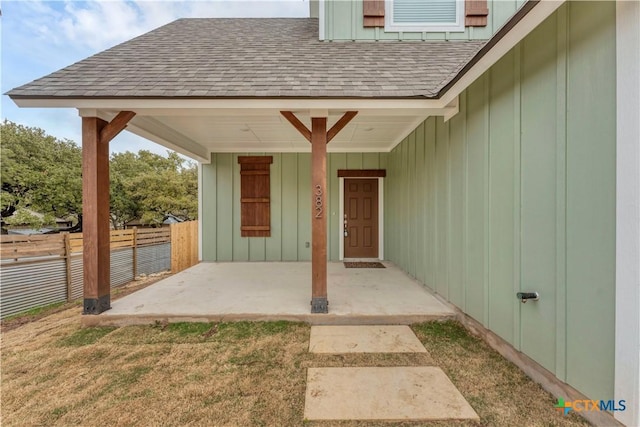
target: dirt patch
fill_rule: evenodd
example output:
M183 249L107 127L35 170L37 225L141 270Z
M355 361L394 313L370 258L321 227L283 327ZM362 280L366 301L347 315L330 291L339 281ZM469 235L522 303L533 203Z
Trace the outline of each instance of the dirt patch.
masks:
M68 310L71 308L82 306L80 301L73 301L71 302L63 303L41 308L42 309L35 310L35 313L27 313L20 315L13 316L7 319L0 320L0 332L3 333L20 327L48 316Z

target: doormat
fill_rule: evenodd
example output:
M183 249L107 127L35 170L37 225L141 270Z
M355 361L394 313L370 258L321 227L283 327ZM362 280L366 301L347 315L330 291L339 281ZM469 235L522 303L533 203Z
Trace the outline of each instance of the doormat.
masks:
M380 262L344 262L345 269L346 268L387 268Z

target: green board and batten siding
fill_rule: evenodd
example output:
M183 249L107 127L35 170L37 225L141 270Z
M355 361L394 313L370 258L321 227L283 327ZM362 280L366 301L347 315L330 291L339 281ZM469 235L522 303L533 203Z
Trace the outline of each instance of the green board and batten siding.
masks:
M310 153L261 153L239 154L218 153L213 155L211 164L202 166L203 215L202 220L202 261L310 261L311 249L305 245L311 242L311 190ZM273 155L270 180L271 186L271 238L244 238L240 236L240 171L237 159L239 155ZM328 242L330 260L337 261L339 257L338 231L340 224L338 216L339 202L339 180L337 174L338 169L386 169L385 153L329 153L327 162L328 178L328 205L326 211L329 229Z
M325 40L331 41L360 40L377 40L381 41L398 40L455 40L466 39L475 40L489 39L516 11L525 1L521 0L487 0L489 11L487 27L468 27L462 32L385 32L383 28L365 28L363 24L363 0L325 0Z
M441 118L429 118L389 154L386 183L385 256L555 374L593 399L613 399L614 367L615 227L615 59L615 2L571 2L562 7L461 95L461 112L445 124ZM521 304L514 295L520 290L540 292L540 301Z
M444 297L575 388L594 399L613 399L614 357L615 237L615 2L569 2L562 7L460 95L460 113L445 123L442 118L428 118L390 153L329 154L328 239L330 261L339 259L338 169L386 169L384 218L385 234L385 257ZM202 167L203 215L203 261L304 261L310 259L310 162L309 153L272 154L271 189L272 238L240 238L238 154L213 154L212 163ZM519 291L539 291L540 301L521 304L514 295Z

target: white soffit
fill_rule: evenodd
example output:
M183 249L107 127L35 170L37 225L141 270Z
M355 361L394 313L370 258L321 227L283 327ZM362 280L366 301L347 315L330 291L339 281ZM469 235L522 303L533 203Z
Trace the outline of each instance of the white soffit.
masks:
M292 111L310 130L311 126L311 115L314 111L325 110L328 114L328 128L334 125L346 111L359 111L356 116L332 141L328 148L328 152L388 152L421 122L431 115L444 115L453 111L451 106L441 108L432 100L398 100L371 102L367 100L355 103L351 100L332 100L339 108L304 109L305 103L293 100L293 106L278 108L264 108L264 100L254 100L254 108L249 108L246 102L233 102L238 100L229 100L236 108L193 108L177 108L172 101L165 101L166 107L162 108L156 100L151 100L149 108L137 108L124 102L117 108L79 108L80 116L96 116L109 121L120 111L127 110L135 111L136 115L127 127L129 131L193 158L201 163L209 163L211 152L310 152L311 147L307 140L281 115L280 111ZM323 105L329 105L326 100L318 100Z

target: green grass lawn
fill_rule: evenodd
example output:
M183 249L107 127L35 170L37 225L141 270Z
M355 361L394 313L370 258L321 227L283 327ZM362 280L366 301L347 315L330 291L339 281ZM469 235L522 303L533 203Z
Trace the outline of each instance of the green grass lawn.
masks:
M287 322L183 323L142 326L81 328L78 309L74 308L39 319L2 334L2 426L60 425L65 426L95 424L110 426L274 426L327 425L353 426L426 425L421 423L323 422L303 422L306 368L340 366L438 366L443 369L480 416L480 422L438 422L428 424L438 426L562 426L585 425L584 421L575 415L563 416L553 409L554 399L515 367L455 322L414 324L413 329L429 352L421 354L380 354L314 355L308 353L309 325Z

